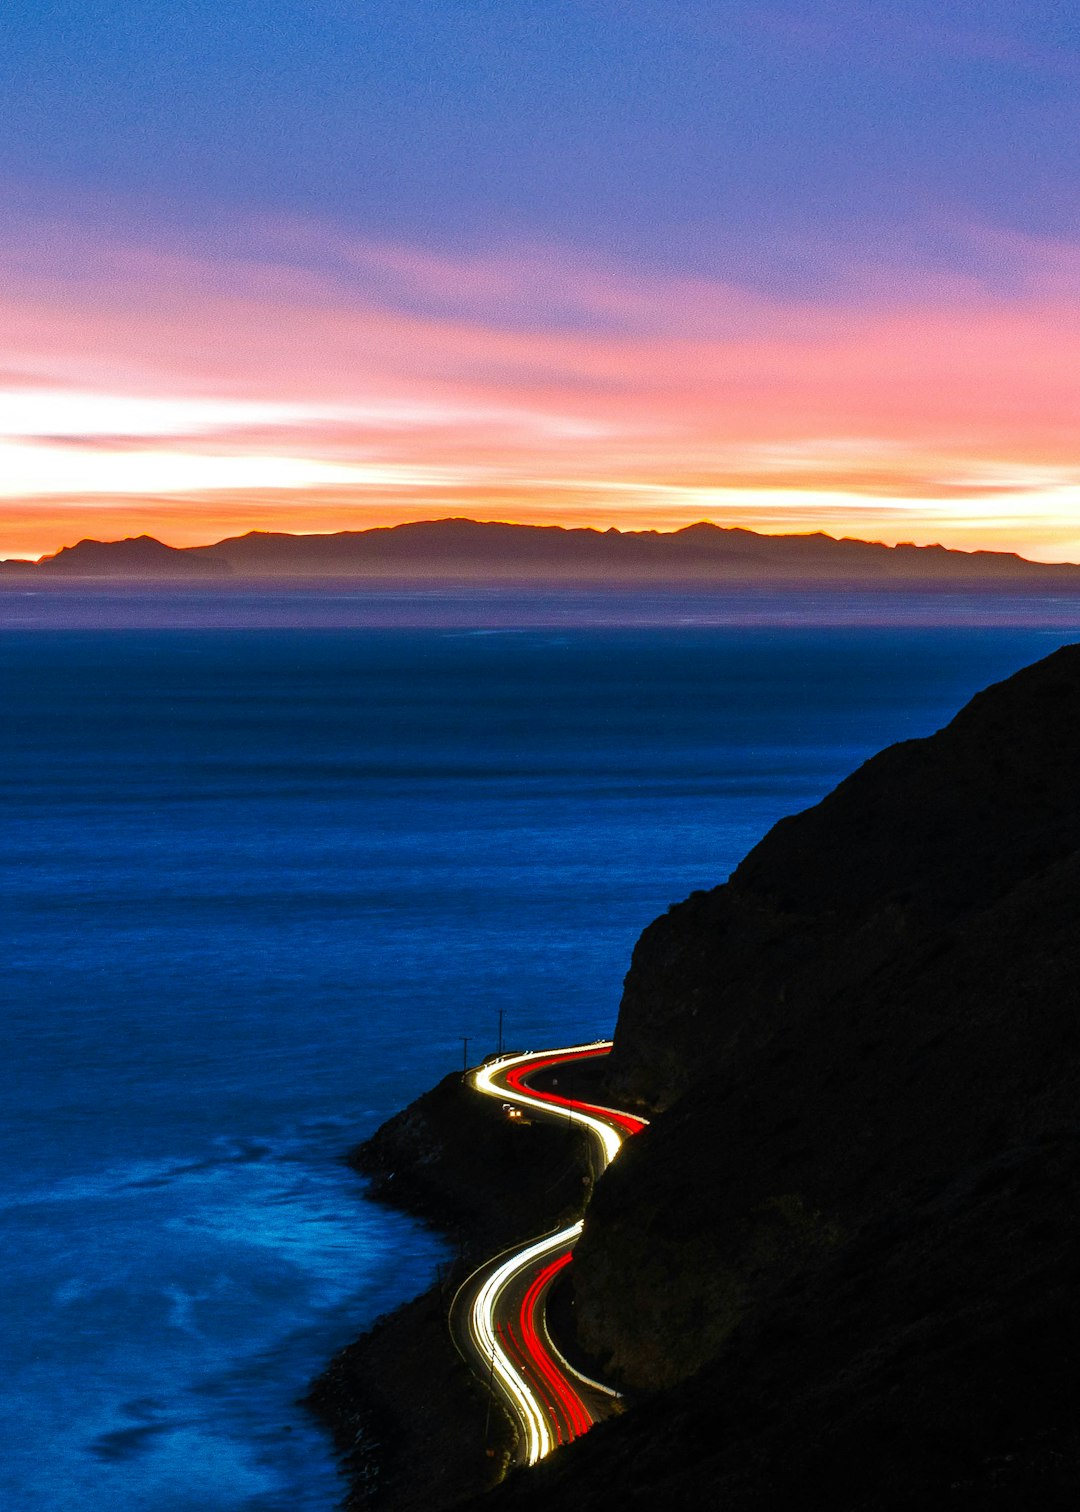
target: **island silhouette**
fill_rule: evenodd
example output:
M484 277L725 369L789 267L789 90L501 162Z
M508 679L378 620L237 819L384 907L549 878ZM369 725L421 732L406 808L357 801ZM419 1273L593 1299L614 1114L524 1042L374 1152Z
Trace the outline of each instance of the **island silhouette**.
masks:
M1080 564L1036 562L1008 552L954 550L940 545L888 545L822 533L774 535L702 522L671 532L532 525L450 518L328 534L295 534L256 531L203 546L174 548L146 535L108 542L85 539L37 561L0 561L0 580L54 580L289 579L406 579L632 583L637 582L686 582L717 585L818 583L951 584L999 588L1009 586L1080 590Z

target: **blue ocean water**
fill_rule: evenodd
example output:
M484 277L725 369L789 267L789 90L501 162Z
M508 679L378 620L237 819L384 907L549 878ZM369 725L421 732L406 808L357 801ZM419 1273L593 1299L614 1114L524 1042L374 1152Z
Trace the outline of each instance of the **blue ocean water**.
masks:
M477 1056L492 1047L500 1008L513 1045L553 1043L610 1032L634 939L668 903L721 880L777 817L808 805L882 744L935 730L977 689L1078 635L1060 609L1039 623L909 624L658 623L559 623L512 629L507 618L456 612L418 629L376 624L273 626L273 602L231 624L204 609L137 614L110 630L73 599L9 616L0 637L2 1111L0 1115L0 1265L8 1410L0 1450L0 1506L12 1512L329 1512L342 1492L327 1440L296 1403L322 1362L377 1314L426 1284L439 1255L438 1240L404 1217L367 1204L340 1153L459 1061L464 1034Z

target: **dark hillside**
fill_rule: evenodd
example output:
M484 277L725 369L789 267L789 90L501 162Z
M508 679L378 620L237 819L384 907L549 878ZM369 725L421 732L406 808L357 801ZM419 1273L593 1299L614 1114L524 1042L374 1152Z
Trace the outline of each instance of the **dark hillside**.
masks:
M777 825L723 888L695 896L649 927L635 951L617 1032L613 1092L665 1110L598 1184L574 1265L579 1330L589 1350L641 1397L629 1414L494 1494L503 1506L728 1508L1045 1507L1076 1505L1080 1488L1080 646L1071 647L977 697L943 732L880 754L813 810Z

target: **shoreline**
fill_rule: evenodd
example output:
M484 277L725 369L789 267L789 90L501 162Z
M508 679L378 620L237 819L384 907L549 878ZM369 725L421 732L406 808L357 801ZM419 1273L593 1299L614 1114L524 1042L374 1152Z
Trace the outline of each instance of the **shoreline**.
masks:
M366 1197L410 1214L450 1240L457 1252L428 1289L375 1321L361 1336L336 1354L312 1384L303 1402L330 1431L350 1486L344 1505L353 1512L376 1505L381 1512L434 1512L492 1488L505 1477L515 1440L512 1425L463 1359L451 1336L448 1309L458 1286L495 1253L581 1215L583 1178L591 1171L588 1142L581 1131L560 1122L507 1122L497 1101L477 1095L455 1071L402 1110L346 1155L346 1161L368 1184Z

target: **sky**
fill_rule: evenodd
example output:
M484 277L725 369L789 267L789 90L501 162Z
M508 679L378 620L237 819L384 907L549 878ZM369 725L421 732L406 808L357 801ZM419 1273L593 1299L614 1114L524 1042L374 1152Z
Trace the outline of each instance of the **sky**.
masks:
M0 556L38 556L81 538L150 533L179 546L258 529L327 531L445 516L668 530L694 521L1014 551L1048 560L1080 560L1080 34L1060 0L859 0L183 0L7 0L0 36Z

